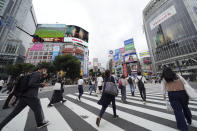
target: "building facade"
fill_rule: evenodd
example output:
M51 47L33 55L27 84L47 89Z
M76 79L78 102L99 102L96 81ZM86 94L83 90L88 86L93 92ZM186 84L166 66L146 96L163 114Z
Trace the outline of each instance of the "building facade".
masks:
M56 24L38 24L36 30L34 34L44 39L44 43L37 42L37 40L33 38L33 42L28 49L27 53L26 54L26 63L30 63L36 65L41 62L53 62L56 56L60 55L64 55L71 54L75 56L80 60L81 64L81 75L87 76L88 74L89 51L88 48L88 32L83 29L80 27L74 25Z
M156 73L161 73L162 65L166 64L178 72L185 73L197 73L197 0L151 0L144 10L143 13L144 28L149 49L153 64L153 71Z
M17 26L23 29L31 34L33 34L36 28L37 22L34 10L32 3L32 0L1 0L0 3L0 10L2 26L0 28L0 73L2 76L6 76L5 68L7 65L14 64L20 62L24 62L25 58L25 53L27 48L32 41L32 37L31 37L15 27Z

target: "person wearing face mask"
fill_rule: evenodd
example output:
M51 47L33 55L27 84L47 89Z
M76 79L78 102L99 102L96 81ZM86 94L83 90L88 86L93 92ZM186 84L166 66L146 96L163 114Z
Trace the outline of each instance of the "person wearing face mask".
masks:
M35 117L37 125L37 128L41 128L47 126L49 123L49 121L45 121L44 118L44 116L41 105L40 100L38 97L38 92L40 87L48 86L47 85L47 83L43 82L42 81L42 76L46 76L47 68L43 66L40 66L38 70L32 73L31 76L28 81L28 87L27 91L24 92L20 97L19 103L18 103L14 109L0 124L0 131L2 130L5 125L6 125L27 106L28 106L33 110Z

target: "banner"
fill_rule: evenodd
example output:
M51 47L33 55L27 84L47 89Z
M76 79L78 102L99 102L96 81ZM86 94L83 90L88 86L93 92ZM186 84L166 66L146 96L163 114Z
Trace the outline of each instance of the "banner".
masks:
M120 50L118 49L115 50L115 55L120 53Z
M139 54L141 58L144 57L150 57L150 55L149 51L145 51L147 52L142 52Z
M119 49L121 53L124 53L125 52L125 48L124 47Z
M132 50L136 47L134 47L134 42L133 38L125 41L124 40L125 50L125 51Z
M127 65L125 64L123 64L123 66L124 76L127 77L128 75L127 69Z
M125 62L127 63L134 62L138 61L137 56L137 54L135 53L128 53L130 54L125 54Z
M117 55L114 55L114 61L118 61L119 59L119 54L115 54Z

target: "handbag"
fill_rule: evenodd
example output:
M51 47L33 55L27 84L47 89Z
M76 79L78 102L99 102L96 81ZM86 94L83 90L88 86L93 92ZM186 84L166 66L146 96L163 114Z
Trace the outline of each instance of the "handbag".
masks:
M53 90L61 90L61 83L55 83L54 88L53 86Z
M117 87L115 83L111 82L111 78L110 76L110 81L108 82L106 82L104 93L109 94L116 96L118 95L118 91Z
M166 100L166 108L168 112L172 112L173 110L168 100Z
M178 75L182 82L183 82L185 90L190 99L197 99L197 93L190 85L182 76Z

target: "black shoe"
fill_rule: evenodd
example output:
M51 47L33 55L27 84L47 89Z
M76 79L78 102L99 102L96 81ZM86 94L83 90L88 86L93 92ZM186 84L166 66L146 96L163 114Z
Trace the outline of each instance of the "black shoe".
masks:
M48 107L52 107L53 105L52 104L48 104Z
M50 124L49 121L46 121L42 123L37 126L38 129L39 127L39 129L44 127Z
M192 120L188 120L190 121L187 121L188 125L191 125L192 124Z
M7 106L3 106L2 110L3 109L7 109L11 107Z
M68 100L62 100L62 103L64 103Z
M101 118L99 117L97 117L96 122L96 124L99 128Z
M134 92L132 92L132 96L134 96Z
M115 119L119 118L119 116L117 115L112 117Z

